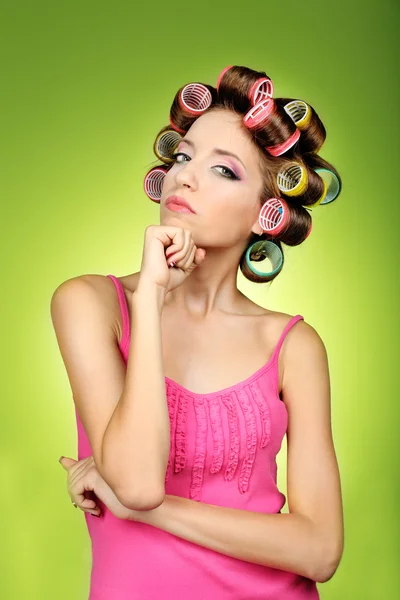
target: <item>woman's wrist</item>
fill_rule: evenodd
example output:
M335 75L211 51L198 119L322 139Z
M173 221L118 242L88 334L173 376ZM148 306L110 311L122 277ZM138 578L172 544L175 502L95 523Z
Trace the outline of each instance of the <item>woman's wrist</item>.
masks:
M139 282L136 289L132 295L132 302L136 305L151 306L154 301L161 312L163 310L164 304L167 291L156 284L149 282Z

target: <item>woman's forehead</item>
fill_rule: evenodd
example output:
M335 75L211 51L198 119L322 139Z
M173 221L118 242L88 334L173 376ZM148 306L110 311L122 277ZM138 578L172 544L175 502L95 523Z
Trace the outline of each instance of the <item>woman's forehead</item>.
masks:
M206 146L218 146L237 153L242 158L248 157L253 158L256 153L255 145L242 122L243 117L231 111L214 109L197 118L184 137L199 145Z

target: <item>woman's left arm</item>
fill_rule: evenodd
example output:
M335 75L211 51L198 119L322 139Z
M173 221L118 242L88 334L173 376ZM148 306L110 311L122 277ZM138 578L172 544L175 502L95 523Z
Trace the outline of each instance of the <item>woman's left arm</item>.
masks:
M291 332L291 339L285 350L285 364L282 393L288 412L287 449L288 455L287 486L289 513L271 514L252 512L207 504L176 496L166 495L163 503L157 508L147 511L131 511L131 518L151 525L194 543L242 560L300 574L318 582L325 582L333 576L342 557L344 539L342 502L339 471L332 438L328 360L324 344L315 330L304 322L299 322Z
M84 490L92 490L118 518L133 520L151 525L188 541L238 559L296 573L318 582L328 581L337 570L343 551L343 515L339 472L332 438L330 408L330 388L327 355L323 343L314 329L304 322L298 322L290 333L291 343L285 347L285 364L282 393L288 412L287 445L288 451L287 486L289 513L268 514L218 506L167 494L162 504L155 509L143 511L131 510L121 505L97 472L93 472L93 464L87 473L82 467L86 460L79 463L70 458L62 465L69 471L70 495L84 511L94 510L81 506Z

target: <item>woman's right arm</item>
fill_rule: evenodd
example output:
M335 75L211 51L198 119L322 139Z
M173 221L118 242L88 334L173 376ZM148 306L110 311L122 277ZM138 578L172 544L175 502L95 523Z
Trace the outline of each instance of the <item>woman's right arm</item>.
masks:
M89 440L97 469L123 505L134 510L149 510L161 504L165 496L164 482L170 446L169 421L162 356L161 331L161 317L165 294L159 287L151 285L139 287L131 297L132 316L130 349L128 363L126 367L119 350L109 311L99 297L98 291L90 280L90 276L82 276L65 281L54 292L51 302L51 315L59 347L68 375L76 408Z

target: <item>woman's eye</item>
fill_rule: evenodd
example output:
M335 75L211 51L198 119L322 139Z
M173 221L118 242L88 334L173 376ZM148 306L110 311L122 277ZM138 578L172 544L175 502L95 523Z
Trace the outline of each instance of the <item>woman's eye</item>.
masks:
M224 166L220 165L215 168L220 168L225 170L228 173L229 177L227 178L235 179L239 179L233 172L232 170Z
M238 180L239 179L232 170L226 167L221 165L217 165L216 168L224 169L227 174L227 175L221 174L225 177L230 179L234 179ZM190 157L186 154L182 152L177 152L172 155L172 157L177 164L178 162L178 164L183 161L178 161L178 157L182 155L190 159Z
M189 156L181 152L177 152L172 155L172 157L176 162L180 162L177 160L178 156L182 155L183 156Z

